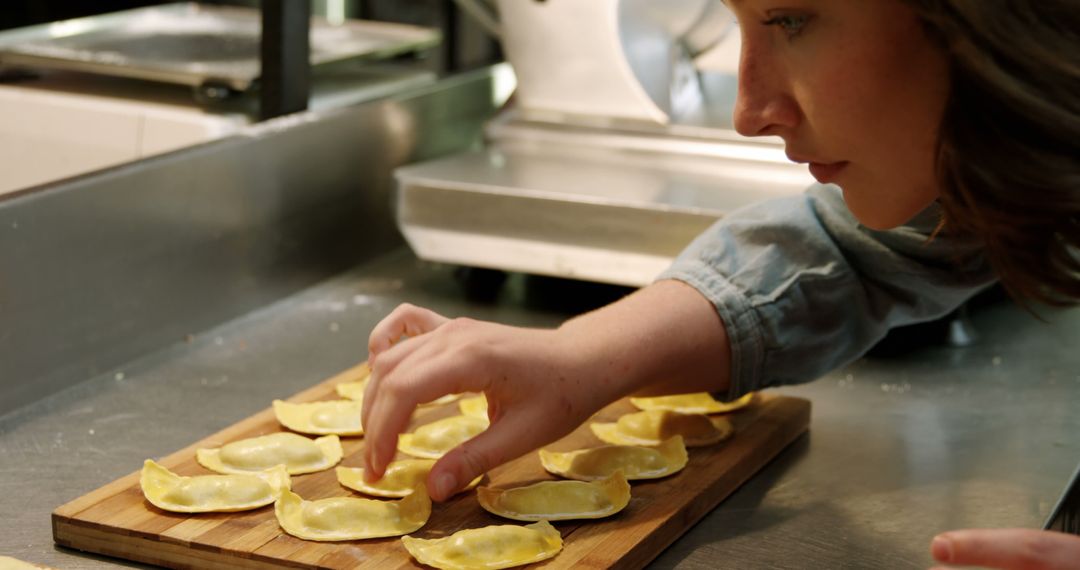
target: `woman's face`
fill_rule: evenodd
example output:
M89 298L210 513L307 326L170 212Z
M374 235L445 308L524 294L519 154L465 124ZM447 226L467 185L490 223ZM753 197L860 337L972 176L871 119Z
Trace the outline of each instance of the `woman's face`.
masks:
M783 138L789 159L808 164L812 175L821 182L840 185L849 208L864 225L876 229L887 229L903 224L935 200L939 191L934 170L935 144L949 88L948 65L944 51L927 37L913 11L900 0L727 0L740 23L742 38L738 97L734 120L737 132L747 136L775 135Z

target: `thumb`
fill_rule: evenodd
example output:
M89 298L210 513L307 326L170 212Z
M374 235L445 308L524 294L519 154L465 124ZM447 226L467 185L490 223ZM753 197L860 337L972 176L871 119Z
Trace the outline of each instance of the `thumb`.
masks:
M488 429L451 450L438 460L429 473L427 483L432 499L442 502L450 498L474 479L503 464L518 457L542 444L542 442L533 443L533 438L521 437L526 433L523 415L519 414L514 421L508 418L492 424Z

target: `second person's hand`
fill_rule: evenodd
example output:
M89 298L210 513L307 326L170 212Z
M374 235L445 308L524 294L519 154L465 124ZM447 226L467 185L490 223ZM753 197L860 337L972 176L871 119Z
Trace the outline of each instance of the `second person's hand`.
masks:
M1020 528L999 529L967 529L950 531L937 535L931 543L931 554L938 562L966 566L975 565L982 567L1006 570L1074 570L1080 567L1080 536L1059 532Z

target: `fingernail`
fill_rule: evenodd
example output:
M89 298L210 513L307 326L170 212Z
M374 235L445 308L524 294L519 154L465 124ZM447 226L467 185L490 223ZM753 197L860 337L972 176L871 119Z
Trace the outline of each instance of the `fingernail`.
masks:
M434 495L442 499L448 498L456 487L456 481L454 476L449 473L441 473L436 478L434 482Z
M953 556L953 548L950 540L941 536L937 536L932 540L931 551L932 555L936 560L947 563L952 562Z
M375 483L380 478L375 466L373 459L368 458L365 462L364 476L364 480L368 483Z

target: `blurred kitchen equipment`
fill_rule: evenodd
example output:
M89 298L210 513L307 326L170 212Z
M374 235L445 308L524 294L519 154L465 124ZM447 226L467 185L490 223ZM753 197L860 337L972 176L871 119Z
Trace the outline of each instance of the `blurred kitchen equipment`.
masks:
M499 5L502 18L501 35L505 52L517 73L519 105L524 115L554 122L592 122L597 118L640 120L664 125L695 111L704 101L691 58L726 34L732 22L720 3L707 0L680 0L676 1L634 0L595 2L527 2L519 0L503 0Z
M338 26L316 18L309 24L308 3L295 0L265 0L261 9L175 4L157 6L0 32L0 172L0 195L237 134L254 121L305 109L322 110L356 104L436 81L437 76L422 59L412 58L385 62L372 59L421 49L439 42L440 32L424 28L342 19ZM258 96L232 96L239 90L259 85ZM271 54L260 54L260 43L270 44ZM308 60L319 65L309 70Z
M71 70L188 85L205 92L224 89L243 91L250 89L260 75L260 10L250 8L174 3L40 25L0 32L0 66ZM433 47L440 42L440 33L433 29L392 23L349 20L334 25L321 18L311 18L310 61L315 66L356 58L380 59Z
M1044 525L1044 529L1067 533L1076 535L1080 535L1080 465L1078 465L1061 497Z
M788 162L779 139L747 139L735 133L731 120L737 85L735 76L739 39L733 17L720 0L546 0L498 0L496 7L481 0L457 0L467 13L480 15L483 26L499 36L510 66L504 83L516 89L511 105L486 125L487 144L482 149L398 169L398 225L419 257L463 265L560 276L637 286L649 283L687 243L727 211L769 197L800 192L813 181L804 168Z
M307 110L310 98L311 64L310 34L311 0L262 0L260 4L260 24L259 114L261 121Z

